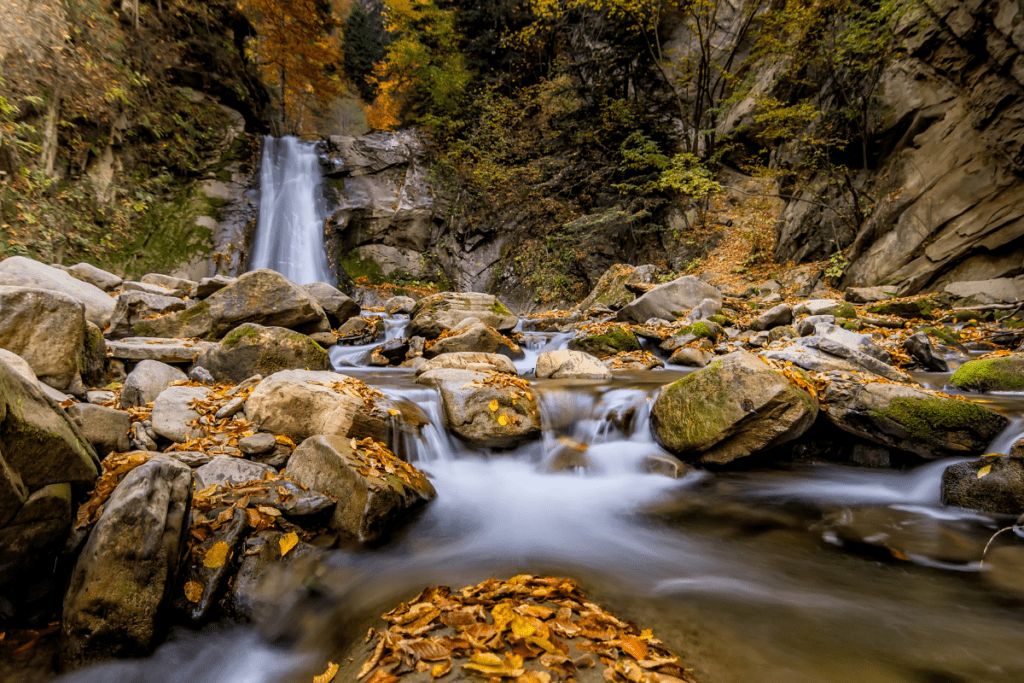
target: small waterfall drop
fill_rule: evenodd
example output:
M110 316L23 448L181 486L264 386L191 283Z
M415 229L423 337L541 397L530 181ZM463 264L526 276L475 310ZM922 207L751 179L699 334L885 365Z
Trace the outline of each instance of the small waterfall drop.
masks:
M299 285L319 281L335 284L336 278L329 266L324 246L323 229L326 212L319 190L323 180L315 143L302 142L296 137L275 138L267 136L264 140L261 168L261 193L259 216L250 265L252 269L267 268L273 269Z

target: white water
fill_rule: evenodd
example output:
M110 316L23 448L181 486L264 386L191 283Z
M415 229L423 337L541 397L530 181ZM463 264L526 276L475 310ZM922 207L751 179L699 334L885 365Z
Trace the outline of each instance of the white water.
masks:
M315 143L305 143L294 137L275 138L265 136L261 167L261 194L258 223L250 263L252 269L271 268L299 285L320 281L334 284L336 279L329 266L324 246L323 231L327 213L320 193L323 180Z

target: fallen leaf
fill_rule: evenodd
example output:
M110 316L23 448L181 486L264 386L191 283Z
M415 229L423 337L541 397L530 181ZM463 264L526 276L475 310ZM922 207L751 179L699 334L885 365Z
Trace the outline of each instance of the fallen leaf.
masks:
M279 539L279 545L282 558L287 555L298 543L298 536L296 532L291 532L286 534Z
M214 544L206 553L203 564L207 568L217 568L222 566L226 563L229 551L229 547L227 543L221 541Z
M977 478L980 479L986 476L991 472L992 466L990 465L986 465L978 470L977 474Z
M330 662L326 671L322 674L314 677L314 683L330 683L336 675L339 669L339 665L333 662Z
M188 581L184 587L185 598L194 603L199 601L203 594L203 587L198 581Z
M430 674L432 679L440 678L448 674L452 668L452 659L448 659L440 663L434 665L431 669Z
M388 413L392 416L396 416L400 414L400 411L393 409L388 409Z
M382 669L377 669L372 676L368 679L366 683L394 683L399 681L399 677L392 674Z
M499 406L497 399L494 399L490 401L489 405L489 409L491 412L495 412L498 410Z
M507 426L509 423L509 418L504 414L503 414L498 417L498 421L499 425L503 426Z

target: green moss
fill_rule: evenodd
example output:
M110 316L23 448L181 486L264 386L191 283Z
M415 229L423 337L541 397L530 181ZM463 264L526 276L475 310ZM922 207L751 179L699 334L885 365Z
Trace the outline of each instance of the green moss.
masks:
M941 445L945 445L949 443L948 432L967 431L982 433L995 433L1001 429L1005 421L1002 417L972 402L935 397L931 398L900 397L892 400L885 410L874 411L874 416L892 421L900 425L912 441Z
M381 284L386 280L381 266L375 261L371 259L363 259L359 258L358 253L354 250L349 252L341 260L341 265L349 276L354 279L356 278L365 277L370 284Z
M207 312L210 308L209 304L205 299L191 307L184 310L177 314L178 320L182 323L186 323L196 316Z
M729 389L721 375L722 361L716 361L706 368L690 374L664 388L661 395L656 402L653 416L659 440L671 451L681 454L688 453L699 453L713 446L721 435L725 420L724 413L728 405Z
M853 319L857 318L857 314L856 310L852 304L848 302L845 302L840 305L838 309L834 314L836 318L840 318Z
M724 315L720 314L714 314L716 315L708 316L707 320L714 322L723 327L728 327L732 325L732 321Z
M932 319L937 302L929 297L912 301L902 301L896 300L878 303L871 306L867 309L869 313L894 316L909 319L917 318L926 319Z
M990 319L993 314L989 311L963 310L954 311L950 314L955 322L966 322L972 320L984 321Z
M154 326L147 322L141 322L135 324L132 329L134 335L136 336L147 337L156 336L156 330Z
M1003 321L1004 326L1010 329L1017 329L1024 328L1024 320L1012 318L1011 319Z
M995 391L1016 391L1024 389L1024 355L1013 355L1004 357L970 361L961 366L950 378L949 383L956 388L966 391L980 392Z
M699 339L708 339L713 342L717 342L721 331L718 325L714 323L710 323L706 321L700 321L691 325L691 333Z
M581 339L575 339L570 342L569 349L578 350L603 358L623 352L636 351L641 349L638 338L630 331L622 327L614 327L604 334L587 336Z
M491 306L492 313L499 315L512 315L511 311L496 298L495 298Z
M914 331L922 331L932 336L941 341L944 345L955 347L960 345L959 335L946 327L921 327Z
M233 348L239 344L243 339L250 338L259 338L259 331L253 326L248 324L237 327L225 336L221 343L222 347L229 349ZM297 335L301 337L304 335Z

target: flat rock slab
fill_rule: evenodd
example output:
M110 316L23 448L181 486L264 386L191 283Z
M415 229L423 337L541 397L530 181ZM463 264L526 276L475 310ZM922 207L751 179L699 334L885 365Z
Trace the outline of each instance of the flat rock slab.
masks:
M166 389L159 394L154 402L152 414L153 429L160 435L173 441L180 443L203 436L203 431L189 424L200 417L191 407L192 401L205 399L208 393L206 388L201 387L173 386Z
M213 342L200 341L188 339L173 339L150 337L128 337L115 341L107 340L107 347L110 357L117 359L130 361L153 360L165 363L190 363L201 353L214 346Z
M196 489L201 491L211 485L223 486L263 480L266 473L276 474L276 470L269 466L238 458L224 457L215 457L208 463L195 470L194 477Z

